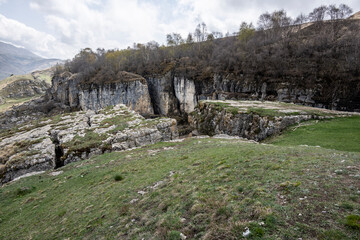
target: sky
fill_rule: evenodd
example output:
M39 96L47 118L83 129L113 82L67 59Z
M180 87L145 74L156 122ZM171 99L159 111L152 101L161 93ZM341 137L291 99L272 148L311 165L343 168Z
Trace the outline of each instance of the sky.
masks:
M101 48L108 49L121 49L133 46L133 43L145 43L154 40L161 44L166 44L166 33L180 33L185 39L189 32L194 32L197 24L205 21L209 32L215 31L224 32L237 32L242 21L251 22L256 25L259 16L263 13L283 9L292 17L296 17L301 13L307 14L320 5L339 4L344 3L351 7L355 12L360 11L360 0L300 0L200 0L0 0L0 40L18 46L23 47L43 57L50 58L70 59L82 49L89 47L93 49Z

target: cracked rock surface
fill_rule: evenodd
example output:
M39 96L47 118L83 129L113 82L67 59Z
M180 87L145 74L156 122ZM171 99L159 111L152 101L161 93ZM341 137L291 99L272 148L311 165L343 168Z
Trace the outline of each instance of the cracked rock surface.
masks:
M109 107L96 112L91 110L58 115L53 117L27 123L15 128L0 131L0 185L30 172L41 171L57 168L72 162L82 160L97 154L114 151L119 151L154 143L176 139L178 136L176 120L167 118L146 119L137 113L131 110L121 103L113 107Z

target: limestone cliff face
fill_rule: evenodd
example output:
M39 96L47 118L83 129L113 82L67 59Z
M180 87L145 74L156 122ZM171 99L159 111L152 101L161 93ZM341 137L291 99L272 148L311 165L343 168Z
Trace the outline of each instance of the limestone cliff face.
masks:
M114 81L99 81L80 82L76 74L64 73L62 75L54 77L52 81L52 87L49 93L50 98L74 109L91 110L98 110L111 105L115 105L121 103L127 106L143 115L148 115L153 114L153 109L151 103L147 84L144 78L137 75L124 72L122 72Z
M153 77L147 78L148 85L152 103L154 107L154 111L156 114L165 115L188 114L193 111L197 103L197 98L194 81L180 76L174 76L169 73L162 77Z
M178 100L180 104L180 111L187 113L193 112L197 103L196 93L194 81L185 78L181 78L175 77L174 80L174 85L175 95Z

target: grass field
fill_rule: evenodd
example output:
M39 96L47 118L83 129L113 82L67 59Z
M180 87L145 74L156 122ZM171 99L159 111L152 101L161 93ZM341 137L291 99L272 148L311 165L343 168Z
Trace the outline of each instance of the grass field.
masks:
M191 138L182 142L170 143L163 143L123 152L115 152L98 156L85 161L70 164L60 169L63 173L54 177L47 173L23 179L0 188L0 239L180 239L180 233L191 239L243 239L242 235L246 228L250 229L250 239L360 239L360 216L360 153L339 151L313 147L267 145L231 140L206 138L202 139Z
M348 151L360 152L360 116L353 116L355 117L342 118L338 118L331 120L317 122L313 121L303 123L304 126L290 129L285 133L281 135L265 141L265 142L283 146L309 145L312 146L320 146L324 148Z

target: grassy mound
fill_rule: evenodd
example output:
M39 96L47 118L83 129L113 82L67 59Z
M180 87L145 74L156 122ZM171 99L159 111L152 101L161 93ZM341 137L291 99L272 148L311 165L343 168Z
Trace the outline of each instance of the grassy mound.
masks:
M336 239L360 239L359 229L348 227L347 216L360 215L359 177L360 153L339 151L310 147L293 147L257 144L236 140L214 139L210 138L198 139L192 138L182 142L162 143L123 152L115 152L98 156L82 162L73 163L65 166L56 174L45 174L25 178L0 188L0 239L158 239L180 239L180 233L191 239L240 239L248 227L250 231L249 239L316 239Z

